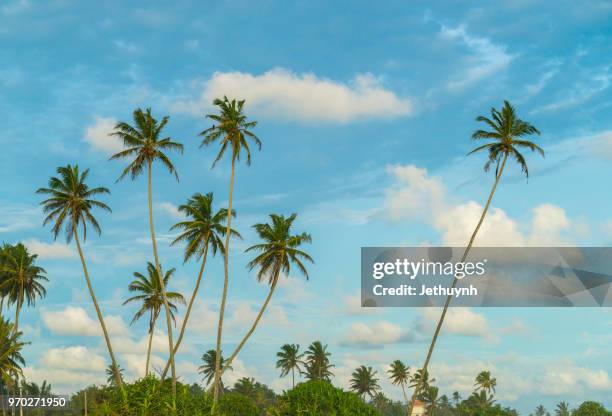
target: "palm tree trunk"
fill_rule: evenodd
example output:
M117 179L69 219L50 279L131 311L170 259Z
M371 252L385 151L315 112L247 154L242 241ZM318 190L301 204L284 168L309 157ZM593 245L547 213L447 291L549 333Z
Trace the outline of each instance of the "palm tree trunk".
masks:
M295 372L293 367L292 370L292 388L295 388Z
M85 389L84 392L84 415L87 416L88 416L88 412L87 395L87 389Z
M230 182L229 190L228 211L225 244L224 267L224 284L219 314L218 329L216 347L215 375L213 389L213 398L214 404L218 404L221 376L221 348L223 324L229 279L228 261L230 248L229 245L231 230L233 192L235 173L235 155L232 155L232 160Z
M274 279L270 289L269 293L264 302L255 320L250 329L241 341L239 345L226 362L223 368L221 373L227 369L231 364L240 351L242 349L246 342L254 332L270 301L275 290L278 280L280 273L280 267L278 267L274 275Z
M75 224L73 231L74 237L84 273L88 289L94 305L98 319L100 323L111 360L113 366L117 367L117 362L112 347L109 335L105 324L104 319L99 307L90 279L86 263L80 243L76 226ZM126 398L123 383L117 371L115 377L116 382L120 389L124 398Z
M485 206L476 227L473 232L461 259L461 263L465 261L473 244L477 234L484 220L489 208L497 187L501 178L507 160L508 154L506 153L501 164ZM423 375L425 375L443 323L453 296L449 295L446 300L443 310L435 330L427 355L423 368ZM416 399L422 383L425 377L422 377L417 386L415 386L410 405L408 409L408 416L410 416ZM451 287L455 288L459 280L455 277Z
M190 313L198 292L205 267L206 262L207 258L208 244L208 239L205 243L205 247L202 259L202 262L193 292L191 296L181 328L178 338L174 347L174 354L176 355L186 330L187 323L190 316ZM161 376L161 380L165 379L167 372L169 368L170 362L168 361Z
M16 334L18 330L19 324L19 320L20 312L22 305L22 300L23 288L21 289L22 291L18 299L16 307L15 322L13 329L13 334Z
M148 196L149 222L154 258L166 314L169 349L169 359L171 367L172 376L173 408L175 408L176 394L176 375L174 358L174 354L171 315L164 282L160 265L155 234L153 218L152 193L152 164L150 160L148 162Z
M149 372L149 366L151 353L152 341L155 327L156 315L154 318L154 314L152 310L151 312L150 325L149 338L148 343L147 354L145 370L145 376L148 376Z
M401 385L403 393L404 399L407 404L408 400L406 392L404 383L401 383Z

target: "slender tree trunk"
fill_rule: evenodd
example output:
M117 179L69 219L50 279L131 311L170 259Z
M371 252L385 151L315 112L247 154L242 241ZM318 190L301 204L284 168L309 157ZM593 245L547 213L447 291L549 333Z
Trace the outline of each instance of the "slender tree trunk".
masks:
M174 354L176 355L184 335L189 317L200 286L201 281L205 267L207 257L208 247L208 239L206 239L205 246L202 261L197 280L186 311L185 317L182 324L180 333L178 338L174 347ZM162 381L166 376L167 372L169 368L170 362L168 361L161 376Z
M476 227L473 232L461 259L461 263L465 261L473 244L477 234L484 220L504 170L508 155L505 154L501 165L496 177L485 206ZM449 295L446 300L443 310L435 330L424 364L422 368L423 372L423 376L425 376L434 349L451 301L453 296ZM408 416L410 416L417 396L422 386L422 382L426 377L422 377L414 390L408 411ZM455 288L459 280L455 277L451 287Z
M3 316L3 310L5 309L3 309L5 298L3 295L0 301L0 316Z
M169 350L169 359L171 367L172 379L173 405L173 409L175 409L176 401L176 375L174 357L172 326L171 314L166 293L166 291L159 260L153 218L152 189L152 164L150 160L148 162L148 196L149 222L154 258L162 295L166 316Z
M88 410L87 395L87 391L85 388L84 393L84 415L87 416L88 416Z
M405 402L408 403L408 398L406 392L404 383L401 383L401 385L402 389Z
M99 307L90 279L86 263L80 243L76 226L74 226L73 234L81 262L87 286L95 308L98 319L100 323L111 360L112 364L116 368L118 366L112 347L109 335L105 324L104 319ZM118 372L116 372L115 377L116 382L120 389L124 398L126 397L122 380Z
M150 324L149 338L148 343L147 354L145 370L145 376L148 376L149 372L149 367L150 361L151 351L153 336L155 328L155 323L157 316L154 316L153 310L151 313Z
M23 288L21 288L21 292L17 302L16 308L15 319L15 323L13 327L13 334L16 334L18 330L19 324L19 320L20 312L22 305L22 298Z
M295 388L295 372L293 367L292 370L292 388Z
M229 281L229 277L228 261L230 248L229 246L231 230L233 192L235 173L235 155L232 155L231 173L229 190L228 211L227 225L226 230L224 264L224 284L219 314L218 329L216 347L215 373L213 389L213 397L215 406L218 403L221 377L221 347L224 316Z

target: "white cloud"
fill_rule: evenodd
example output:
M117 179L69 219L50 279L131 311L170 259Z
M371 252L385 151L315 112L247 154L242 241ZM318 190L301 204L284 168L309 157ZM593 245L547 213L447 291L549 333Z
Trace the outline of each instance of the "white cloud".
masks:
M555 395L570 395L577 396L585 392L597 391L612 392L612 379L606 370L594 370L589 368L578 366L570 362L564 362L559 365L552 365L545 371L539 384L539 389L541 393Z
M22 204L16 204L6 201L0 201L0 233L8 233L33 228L41 224L41 212L39 208L30 205Z
M158 208L170 216L171 218L176 219L183 219L185 218L183 214L179 211L177 206L169 202L161 202L156 204Z
M76 254L70 246L66 244L58 242L48 243L42 242L36 239L29 239L22 242L29 250L43 259L53 259L70 258L76 256Z
M367 119L387 119L411 115L413 111L413 104L408 98L400 98L393 92L384 88L380 80L370 74L357 75L350 83L344 83L318 77L311 73L297 74L285 69L277 68L259 75L240 72L216 72L206 83L199 100L175 102L172 106L174 111L200 115L209 106L213 99L225 96L246 99L246 104L255 116L306 122L312 121L333 122L342 123Z
M41 364L49 368L75 370L100 371L104 371L106 367L106 362L104 358L83 346L72 346L64 348L52 348L44 352L41 358Z
M100 385L106 383L106 374L102 371L97 371L93 372L73 370L42 368L33 366L29 366L24 369L24 374L26 379L40 384L45 380L52 383L54 393L59 394L71 394L80 389L86 386L95 384Z
M483 315L474 312L468 308L450 308L447 313L444 323L444 331L453 334L463 336L491 338L492 334L486 319ZM423 308L417 321L417 326L421 331L430 333L433 332L441 314L441 308Z
M371 324L359 323L353 323L341 342L341 345L359 347L375 347L387 344L391 344L401 342L408 342L413 340L414 336L398 325L387 321L379 321Z
M41 317L45 326L54 333L60 335L85 336L102 336L102 331L98 320L92 319L88 314L86 310L80 307L68 306L64 310L56 311L51 311L45 310L41 311ZM111 315L105 317L105 323L110 334L119 336L129 333L127 327L121 317Z
M119 138L110 135L114 130L116 124L116 120L111 118L96 117L93 125L88 126L85 131L84 137L84 141L88 143L94 150L99 150L109 155L116 153L124 149L124 147Z

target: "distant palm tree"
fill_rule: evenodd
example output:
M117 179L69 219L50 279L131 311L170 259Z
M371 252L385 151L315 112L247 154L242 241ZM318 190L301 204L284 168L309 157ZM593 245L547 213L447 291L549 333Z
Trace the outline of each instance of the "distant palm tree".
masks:
M277 285L281 272L288 277L293 263L308 281L308 272L303 261L313 262L312 258L305 252L299 249L302 244L311 242L311 237L308 233L291 234L291 227L298 214L293 214L288 217L282 215L270 214L271 223L256 223L253 227L263 242L247 248L246 252L255 251L259 253L248 265L250 270L258 267L257 278L259 282L267 280L270 287L269 292L256 317L251 327L229 358L226 365L230 365L254 332L270 301Z
M477 376L475 380L474 387L475 385L477 391L483 390L490 394L495 392L495 388L497 384L496 378L492 378L490 371L481 371Z
M546 410L543 405L538 405L535 410L535 416L543 416L546 414Z
M521 167L522 170L528 178L528 167L523 154L519 152L519 148L525 148L532 151L537 151L544 157L544 150L534 143L525 139L525 137L541 134L532 124L518 118L515 109L508 101L504 101L504 105L501 111L491 108L491 118L483 116L476 117L476 121L483 122L489 126L492 130L477 130L472 134L472 139L477 140L486 139L492 142L479 146L467 154L470 154L484 150L488 151L488 159L484 166L486 172L495 164L495 179L492 188L479 220L472 234L460 262L464 262L467 257L487 213L496 190L503 173L508 157L512 156ZM448 296L435 330L422 369L427 370L434 349L451 301L453 296ZM413 408L416 397L416 388L409 408ZM456 287L458 279L454 278L451 287Z
M21 341L22 333L14 330L14 325L0 316L0 377L3 383L7 386L13 386L14 379L23 375L21 367L25 365L25 361L21 353L24 346L29 343Z
M459 392L457 391L455 391L454 393L453 391L452 398L455 403L455 406L459 406L458 405L461 400L461 396Z
M128 291L139 293L127 299L122 305L137 301L142 304L132 319L131 325L147 313L149 314L149 326L148 330L149 336L145 369L145 376L149 374L149 367L152 343L156 322L164 302L162 294L162 289L160 285L156 267L151 262L147 262L147 272L145 276L139 272L132 273L136 279L131 282L128 287ZM172 320L176 320L174 314L177 310L176 303L184 304L185 300L181 294L177 292L166 292L167 301L170 308ZM163 276L164 287L167 287L170 279L176 270L172 267Z
M473 393L469 400L475 405L477 409L483 410L493 405L495 401L492 396L487 394L486 390L481 390Z
M284 344L276 355L278 359L276 364L276 368L281 370L281 377L288 375L291 371L292 377L292 387L295 387L295 369L300 373L303 363L300 359L304 356L299 351L300 346L296 344Z
M15 303L16 307L14 326L14 331L18 332L20 312L25 301L28 306L35 305L36 297L41 298L46 295L46 291L41 282L48 281L45 270L35 264L37 258L37 254L30 254L27 249L22 243L13 246L5 245L0 252L0 274L3 277L0 284L0 291L7 296L9 305Z
M206 388L213 382L215 377L216 359L216 350L212 349L206 352L201 358L204 363L199 367L198 372L204 377L204 381ZM221 355L220 360L223 365L225 365L226 361ZM224 391L224 386L221 380L221 391ZM228 370L232 370L231 366L226 369Z
M119 137L123 142L126 149L112 156L109 160L129 158L134 158L123 171L118 180L122 179L129 174L132 180L136 179L146 167L148 176L148 205L149 225L154 258L163 298L166 316L169 350L169 360L171 364L172 378L173 404L176 399L176 376L174 360L174 348L171 320L171 312L165 292L157 247L153 217L152 184L152 167L154 161L159 161L166 167L169 172L175 176L178 182L178 175L174 166L165 152L170 150L183 151L183 145L174 141L169 137L161 137L162 130L168 124L169 116L163 117L161 121L156 120L152 115L150 107L144 111L139 108L133 112L134 126L124 122L117 123L114 131L111 135Z
M438 396L439 392L439 388L432 386L428 386L422 394L421 398L427 406L427 416L435 416L438 408L439 402Z
M49 195L49 198L41 202L44 211L47 215L43 224L54 223L52 230L55 239L64 228L68 243L74 238L82 266L87 286L101 326L112 364L116 366L117 362L114 355L109 335L91 283L85 259L79 238L79 225L82 229L84 242L87 237L87 224L91 225L97 233L101 235L101 229L96 219L91 212L93 208L99 208L111 212L110 208L104 203L94 199L98 195L110 193L108 189L102 187L90 188L86 182L90 170L80 171L78 165L69 165L57 168L58 177L51 177L47 188L41 188L36 191L40 194ZM115 382L122 392L123 397L126 398L122 381L118 378Z
M305 352L305 369L304 374L308 380L322 380L329 381L333 375L330 369L334 367L334 365L330 364L330 359L331 353L327 351L327 345L324 346L320 341L314 341Z
M224 249L222 237L226 232L225 224L228 214L227 209L213 210L213 193L204 194L196 193L183 205L179 206L179 211L186 215L188 219L174 225L170 230L180 230L181 234L171 243L174 245L180 242L185 242L184 261L186 262L192 258L201 259L201 265L194 289L190 299L174 349L175 355L183 338L193 305L198 292L206 264L208 251L211 250L213 256L219 251L224 255ZM169 361L165 367L161 379L165 378L169 365ZM241 239L240 234L232 229L231 234ZM236 216L234 211L231 216Z
M414 388L415 393L414 393L417 397L423 392L427 390L431 386L429 385L437 380L434 378L429 378L429 373L420 369L415 372L411 377L410 382L410 387Z
M117 380L123 380L123 374L124 370L118 365L110 364L106 369L105 371L107 376L107 383L112 386L116 386Z
M556 406L555 415L558 416L569 416L570 414L569 405L567 402L563 401Z
M372 367L367 367L362 365L355 370L352 374L352 377L349 383L350 389L364 399L366 395L373 398L380 389L379 380L376 376L377 372L372 369Z
M22 387L24 395L39 397L49 397L52 393L51 384L44 380L41 386L34 382L26 382L25 379L22 383Z
M246 154L246 164L251 165L251 155L247 138L261 148L261 142L251 130L256 126L257 122L248 120L243 110L245 100L238 101L234 99L230 101L226 96L222 99L216 98L212 104L218 107L219 114L209 114L205 116L213 121L214 125L199 134L204 137L201 146L207 146L219 141L220 149L213 163L213 167L223 156L229 147L231 154L231 169L229 191L228 212L232 212L235 165L239 159L242 149ZM218 402L222 366L219 360L221 348L224 315L229 281L229 270L228 266L230 230L232 217L229 216L226 224L224 266L224 283L220 307L216 349L216 355L217 359L213 389L214 404Z
M408 400L405 388L410 380L410 368L404 364L401 360L396 360L391 363L390 368L387 372L390 380L392 384L396 386L400 386L402 390L405 402L409 401Z
M242 377L234 385L232 391L240 394L247 397L253 397L255 394L256 386L256 382L254 378ZM214 377L214 371L213 374Z

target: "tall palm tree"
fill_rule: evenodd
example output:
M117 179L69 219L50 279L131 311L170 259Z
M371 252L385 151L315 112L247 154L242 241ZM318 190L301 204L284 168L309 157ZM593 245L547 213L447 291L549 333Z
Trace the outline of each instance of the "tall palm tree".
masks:
M14 379L23 375L21 367L26 364L21 352L24 346L29 343L21 341L22 333L14 330L14 325L0 316L0 378L5 386L13 386Z
M472 135L472 140L491 140L491 142L477 147L467 154L483 151L488 151L488 159L484 166L486 172L495 164L495 179L482 213L463 254L461 262L465 261L488 211L492 200L503 173L508 157L514 158L528 178L529 171L525 158L519 149L527 149L533 152L537 152L544 156L544 150L536 144L526 139L527 137L540 134L539 130L528 122L522 120L518 117L514 108L508 101L504 101L504 105L501 111L494 108L491 109L491 118L483 116L477 116L476 121L485 123L492 130L476 130ZM422 369L427 370L434 349L451 301L453 296L448 296L435 330ZM417 395L413 394L410 406L411 412ZM456 287L458 279L454 278L451 287Z
M155 265L147 261L147 271L146 276L139 272L132 273L136 279L131 282L128 287L128 291L139 293L127 299L122 305L137 301L142 304L132 319L131 324L134 323L147 313L149 314L149 327L148 331L149 335L145 371L145 376L149 374L149 367L152 343L156 322L164 302L162 294L162 290ZM177 309L176 303L184 304L185 300L181 294L177 292L166 292L167 301L170 308L172 320L176 320L174 315ZM170 279L176 270L172 267L164 274L163 281L165 287L167 287Z
M392 384L396 386L400 386L402 390L405 402L409 401L408 400L405 388L408 383L410 379L410 368L404 364L401 360L396 360L391 363L390 367L387 371L389 378Z
M230 101L226 96L222 99L216 98L212 104L218 107L219 114L208 114L206 117L212 120L214 124L199 134L204 137L201 146L210 145L218 141L220 145L220 149L213 163L213 167L223 156L229 147L231 151L231 169L229 189L228 212L232 212L234 182L236 161L238 161L242 150L246 153L246 164L251 165L251 155L248 140L253 141L261 149L260 139L251 131L256 125L257 121L249 121L243 110L245 100L238 101L234 99ZM214 404L218 402L221 373L222 368L220 362L223 325L229 280L229 270L228 266L230 230L232 217L228 216L226 227L224 265L224 282L219 314L219 318L216 347L216 365L213 389Z
M270 287L269 292L256 317L251 327L229 358L226 365L230 365L254 332L273 295L282 271L288 277L293 263L308 281L308 272L303 261L313 262L312 258L305 252L299 249L302 244L311 242L311 236L306 233L291 235L291 227L298 214L293 214L288 217L282 215L270 214L271 223L256 223L253 227L264 242L250 247L245 252L255 251L259 254L248 264L249 269L259 268L256 279L260 282L266 279Z
M490 371L481 371L477 376L475 380L474 387L475 385L477 391L483 390L490 394L495 392L495 388L497 384L496 378L492 378Z
M295 369L300 373L303 363L300 359L304 356L299 351L300 346L296 344L284 344L276 355L278 359L276 363L276 368L281 370L281 377L288 375L291 371L292 377L292 387L295 387Z
M563 401L556 406L555 415L558 416L569 416L570 414L569 405L567 402Z
M20 312L25 301L28 306L35 305L36 298L43 298L46 294L46 290L41 282L48 281L44 269L36 265L37 255L28 253L27 247L20 243L14 246L5 245L0 252L0 272L3 276L0 286L0 290L7 296L9 305L15 303L16 305L14 327L14 331L18 332Z
M74 238L79 255L87 286L99 320L113 366L117 364L110 339L89 275L79 236L79 226L83 231L83 241L87 239L87 227L88 223L100 235L101 229L96 219L91 212L93 208L99 208L106 211L111 211L108 205L93 198L99 195L110 193L108 189L103 187L90 188L86 182L90 170L80 171L78 165L69 165L57 168L58 177L51 177L48 184L48 188L39 188L36 193L50 196L41 203L44 211L47 215L43 224L53 223L52 232L55 240L64 227L67 242L69 242ZM125 398L125 393L121 379L117 378L116 383Z
M124 370L120 365L110 364L106 369L105 371L107 376L107 383L112 386L116 386L117 380L123 380L123 376Z
M372 369L372 367L367 367L362 365L355 370L352 374L352 377L349 384L351 390L364 399L366 395L373 398L380 389L379 380L376 376L377 372Z
M204 363L198 368L198 372L204 377L204 381L206 388L213 382L215 377L216 363L216 350L212 349L206 352L201 358ZM226 362L226 361L221 355L220 360L223 366ZM221 391L225 390L224 389L222 381L221 382ZM232 370L231 366L226 369L228 370Z
M435 416L438 408L439 402L438 395L439 391L438 387L428 386L424 391L421 397L423 401L427 406L427 416Z
M179 211L185 215L188 219L173 225L170 229L182 231L172 243L174 245L180 242L186 243L184 254L184 263L193 258L202 260L195 286L189 302L177 341L174 348L174 354L176 354L183 338L193 305L197 295L206 264L209 249L214 257L219 250L224 255L224 247L222 237L227 231L225 224L228 216L228 209L213 210L213 192L204 195L197 193L188 199L187 203L179 207ZM165 378L169 365L169 361L165 367L161 379ZM237 237L242 238L238 232L232 229L231 234ZM235 217L234 210L231 215Z
M327 345L323 345L319 340L313 342L305 352L305 375L308 380L322 380L329 381L333 375L330 369L334 367L334 365L330 364L330 359L331 353L327 351Z

